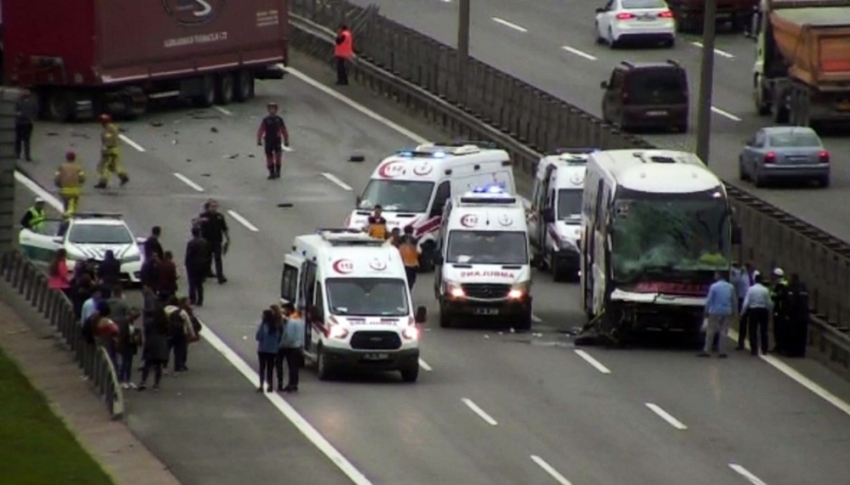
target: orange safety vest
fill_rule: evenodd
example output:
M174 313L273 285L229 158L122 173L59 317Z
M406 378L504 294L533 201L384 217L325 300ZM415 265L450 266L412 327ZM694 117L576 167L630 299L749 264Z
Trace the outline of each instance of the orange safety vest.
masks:
M382 218L377 219L370 217L369 220L368 232L369 236L374 238L381 239L386 239L387 233L386 221Z
M405 241L398 248L402 258L403 262L406 267L419 267L419 256L416 245L409 241Z
M346 59L351 59L353 56L353 39L352 34L350 30L342 30L338 35L343 37L342 43L335 45L334 52L334 56Z

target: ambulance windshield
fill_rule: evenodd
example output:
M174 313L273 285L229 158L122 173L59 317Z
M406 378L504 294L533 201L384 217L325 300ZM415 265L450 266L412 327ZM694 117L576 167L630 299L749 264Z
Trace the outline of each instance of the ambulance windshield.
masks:
M370 210L380 204L384 211L395 212L425 213L430 202L434 186L434 182L389 180L371 179L364 191L357 209L362 210Z
M329 310L332 314L344 316L370 316L399 317L408 316L410 312L408 300L408 287L406 281L401 279L381 278L333 278L326 281Z
M510 265L524 265L528 264L527 236L525 232L515 231L481 231L455 230L450 232L446 262L454 264L487 264Z

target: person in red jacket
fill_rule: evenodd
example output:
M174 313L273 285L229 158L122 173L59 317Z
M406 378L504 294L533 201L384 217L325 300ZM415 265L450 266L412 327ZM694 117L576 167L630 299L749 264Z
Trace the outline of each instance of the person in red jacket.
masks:
M266 162L269 173L268 179L279 179L281 174L282 156L283 145L289 147L289 137L287 129L283 119L278 114L278 104L271 101L268 105L268 114L262 121L257 133L257 144L265 147Z
M166 302L177 293L178 287L178 279L177 268L173 260L173 253L170 251L165 251L164 256L157 267L158 276L157 287L160 300Z
M335 41L334 53L336 62L337 74L337 79L336 84L341 86L348 85L348 64L353 57L353 35L347 24L341 24L338 29Z

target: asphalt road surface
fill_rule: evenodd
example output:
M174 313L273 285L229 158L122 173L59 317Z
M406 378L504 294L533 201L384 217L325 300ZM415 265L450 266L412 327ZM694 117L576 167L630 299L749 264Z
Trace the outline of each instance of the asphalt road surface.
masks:
M415 303L427 305L431 322L424 332L422 358L426 366L417 384L406 385L395 375L357 377L350 381L319 383L311 369L305 373L301 394L284 398L359 470L374 484L569 484L700 485L841 483L847 479L848 415L758 359L737 352L728 361L697 359L691 351L575 349L568 330L583 324L575 285L553 283L548 275L536 275L534 291L536 320L532 334L515 334L508 328L439 329L429 274L415 288ZM342 224L375 164L388 153L413 144L410 139L295 76L258 85L258 99L221 110L173 111L122 125L127 138L123 153L132 183L103 195L86 194L82 209L121 211L140 236L155 224L163 226L165 247L174 249L181 260L190 221L208 197L219 199L231 225L233 244L225 260L228 284L209 284L206 305L198 312L207 325L235 354L228 358L256 365L253 333L261 310L278 298L282 259L295 235ZM207 457L239 467L246 448L266 439L271 461L279 444L266 432L289 426L283 417L268 417L278 406L252 420L244 415L254 382L225 380L228 389L207 394L203 422L210 436L227 437L231 446ZM58 160L69 145L75 145L89 170L96 163L98 126L92 125L41 126L36 141L41 158L27 167L37 181L49 187L53 166L43 160ZM268 181L254 133L267 101L279 101L293 136L281 181ZM176 445L157 448L168 462L178 462L186 450ZM288 480L297 483L330 483L331 461L312 482L300 475ZM366 163L346 163L352 151L365 154ZM246 419L242 427L222 427L234 416ZM295 65L313 74L315 65ZM278 208L280 202L293 203L292 208Z
M519 0L472 1L471 24L471 55L601 118L602 93L600 82L609 78L613 67L624 60L639 62L674 60L687 69L692 103L690 133L682 135L645 136L658 146L694 151L696 147L695 135L702 49L699 38L691 36L680 37L675 48L627 48L614 50L595 43L594 29L595 9L604 6L604 0L542 0L531 2ZM761 127L773 124L769 118L756 115L753 98L753 66L756 43L740 34L721 33L716 42L711 153L709 163L716 172L727 180L738 180L738 156L744 140ZM756 189L748 183L741 184L756 195L838 237L850 241L850 205L843 202L850 185L850 172L845 165L850 158L850 140L845 126L843 134L824 139L834 162L831 188L778 188ZM362 6L373 4L379 5L381 14L451 46L456 46L458 7L458 0L349 0Z

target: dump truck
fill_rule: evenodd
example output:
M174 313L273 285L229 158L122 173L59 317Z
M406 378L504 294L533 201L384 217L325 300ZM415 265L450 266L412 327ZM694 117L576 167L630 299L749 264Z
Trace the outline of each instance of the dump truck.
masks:
M757 49L753 80L756 109L761 116L770 115L777 124L786 123L797 126L825 126L831 123L850 121L850 0L762 0L755 22L757 29Z
M111 0L0 0L3 20L3 84L30 89L37 97L44 117L60 121L85 119L105 113L122 118L142 115L152 101L175 97L188 98L200 106L241 102L254 96L254 79L281 77L288 53L288 0L254 0L250 1L196 0L119 1Z
M738 32L744 29L749 24L758 4L758 0L716 0L716 24L721 25L728 25L731 31ZM688 33L701 33L704 25L705 9L706 0L667 0L668 5L677 22L677 31Z

